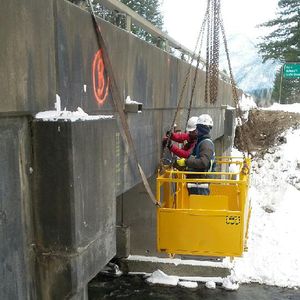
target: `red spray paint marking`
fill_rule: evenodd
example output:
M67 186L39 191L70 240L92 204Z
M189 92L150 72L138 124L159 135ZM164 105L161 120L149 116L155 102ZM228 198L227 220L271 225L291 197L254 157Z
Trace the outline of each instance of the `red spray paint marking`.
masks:
M93 60L92 72L93 86L94 95L98 104L101 106L103 106L107 97L109 88L109 77L105 75L105 70L103 58L102 54L102 50L101 49L96 52L96 53Z

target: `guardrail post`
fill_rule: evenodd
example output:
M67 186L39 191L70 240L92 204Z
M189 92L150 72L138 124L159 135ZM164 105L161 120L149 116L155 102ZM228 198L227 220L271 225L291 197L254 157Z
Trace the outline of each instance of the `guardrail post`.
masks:
M130 15L126 14L126 31L131 32L132 19Z
M165 50L168 52L170 52L170 48L169 41L167 40L165 40Z

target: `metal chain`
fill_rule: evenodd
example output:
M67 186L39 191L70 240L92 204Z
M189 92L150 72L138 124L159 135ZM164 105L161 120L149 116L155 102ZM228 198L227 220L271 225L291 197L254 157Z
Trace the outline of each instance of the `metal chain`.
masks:
M199 34L199 37L201 34L201 38L200 42L198 55L196 67L194 76L193 81L190 100L188 108L187 116L186 120L185 129L187 126L187 124L190 117L191 108L195 90L197 79L201 57L201 53L203 42L204 34L205 30L205 26L207 22L207 18L209 13L209 8L207 7L206 11L201 27Z
M208 0L208 5L209 11L207 21L207 31L206 64L206 72L205 95L204 100L213 104L217 101L218 93L219 69L219 39L220 17L220 0Z
M211 6L211 1L209 0L207 2L208 13L207 20L207 36L206 55L206 67L205 86L205 90L204 101L207 103L209 100L209 93L210 95L209 86L210 60L211 48L210 50L211 42Z
M220 17L220 0L214 0L213 3L213 24L212 22L213 29L212 46L213 46L211 58L211 64L210 89L210 103L214 104L217 100L218 93L219 71L219 39Z
M170 127L169 129L170 133L174 127L177 117L183 98L184 93L186 89L187 83L191 73L192 67L193 62L195 58L198 46L201 37L201 41L199 50L197 58L197 70L201 59L200 54L201 50L204 32L202 29L204 25L204 21L198 34L194 50L190 61L188 70L186 74L180 94L175 113ZM164 147L161 152L159 168L159 171L162 172L164 171L163 157L165 156L167 149L168 148ZM167 138L167 144L169 143L170 139L170 134ZM208 11L207 9L205 16L205 18ZM194 93L192 90L192 94Z

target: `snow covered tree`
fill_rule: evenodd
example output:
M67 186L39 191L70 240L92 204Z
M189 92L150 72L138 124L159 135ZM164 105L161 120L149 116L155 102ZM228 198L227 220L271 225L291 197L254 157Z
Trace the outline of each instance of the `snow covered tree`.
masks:
M276 60L282 63L291 62L300 62L300 0L278 0L278 7L277 18L274 19L260 25L260 26L270 28L274 31L263 37L263 41L258 45L259 51L262 55L264 62L268 60ZM281 98L282 103L289 103L300 102L300 79L282 79L282 68L277 74L274 83L274 89L272 97L276 102Z

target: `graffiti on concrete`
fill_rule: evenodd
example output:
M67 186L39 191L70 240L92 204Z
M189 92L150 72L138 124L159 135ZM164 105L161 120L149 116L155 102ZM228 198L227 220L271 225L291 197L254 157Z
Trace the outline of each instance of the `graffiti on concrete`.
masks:
M92 70L93 88L95 98L97 102L100 106L103 106L106 100L108 94L109 88L109 78L106 74L105 69L102 52L102 48L96 52L96 53L93 60Z

